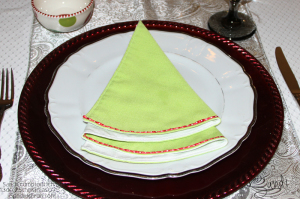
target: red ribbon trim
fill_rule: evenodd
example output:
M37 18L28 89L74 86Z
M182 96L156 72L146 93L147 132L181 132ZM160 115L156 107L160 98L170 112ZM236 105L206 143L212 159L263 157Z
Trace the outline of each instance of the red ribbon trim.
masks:
M219 117L217 116L213 116L203 119L197 121L193 123L179 127L172 128L164 130L156 131L129 131L123 130L106 125L100 122L94 120L90 118L85 115L84 114L83 118L88 120L103 127L109 128L114 130L123 132L138 133L160 133L169 131L176 130L192 126L199 124L212 119L215 118Z
M95 142L95 143L103 145L109 147L121 150L126 152L142 154L156 154L169 152L173 152L182 150L198 146L199 145L214 139L220 138L224 138L224 136L219 136L208 139L202 141L188 146L175 149L169 149L161 151L149 151L151 152L139 151L135 150L125 149L115 146L111 145L101 142L98 141L94 139L89 137L85 134L84 133L84 137L91 141Z

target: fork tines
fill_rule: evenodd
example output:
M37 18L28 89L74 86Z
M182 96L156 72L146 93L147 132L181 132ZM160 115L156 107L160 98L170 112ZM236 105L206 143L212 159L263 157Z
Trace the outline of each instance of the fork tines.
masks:
M13 71L11 68L11 75L10 79L11 81L9 85L9 73L7 68L6 71L6 76L5 74L5 70L3 69L2 68L2 72L1 89L1 93L0 100L13 100L14 98L14 84ZM9 88L11 92L10 93L10 99L9 96ZM6 84L6 85L4 90L4 85ZM5 90L5 97L4 95L4 91Z

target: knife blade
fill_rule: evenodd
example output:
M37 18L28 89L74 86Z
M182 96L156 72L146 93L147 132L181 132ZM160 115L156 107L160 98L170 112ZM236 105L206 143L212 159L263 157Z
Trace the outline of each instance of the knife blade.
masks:
M296 79L294 74L289 65L281 48L282 47L276 47L275 52L276 59L280 70L283 76L285 81L289 88L291 92L294 96L300 106L300 90L299 85Z

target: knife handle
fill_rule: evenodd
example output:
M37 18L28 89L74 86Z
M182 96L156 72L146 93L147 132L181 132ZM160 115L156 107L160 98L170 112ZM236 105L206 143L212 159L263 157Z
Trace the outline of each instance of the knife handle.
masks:
M300 93L295 93L293 94L299 105L300 105Z

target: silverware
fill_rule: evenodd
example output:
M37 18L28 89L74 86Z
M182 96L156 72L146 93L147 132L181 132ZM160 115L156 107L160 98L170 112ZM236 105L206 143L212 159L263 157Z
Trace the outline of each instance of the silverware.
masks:
M288 63L281 48L279 47L278 46L275 50L276 59L280 70L285 80L285 81L289 88L291 92L294 96L300 106L300 90L299 85Z
M9 74L8 69L6 69L6 74L5 76L5 71L3 68L2 70L2 75L1 86L0 105L0 129L1 131L1 126L5 110L11 107L12 107L14 99L14 81L12 68L11 71L10 84L9 81ZM0 182L2 179L2 168L0 164ZM1 157L1 148L0 150L0 159ZM9 89L10 91L10 97L9 94Z

